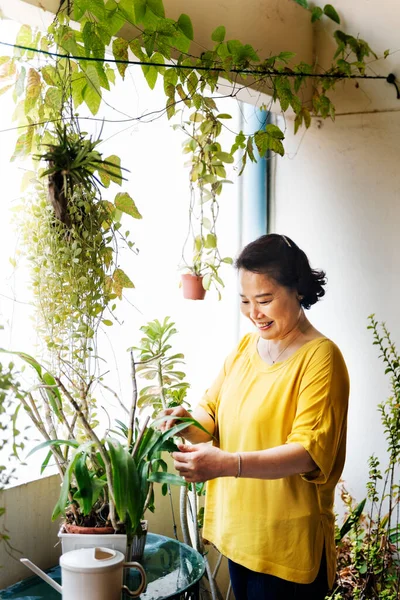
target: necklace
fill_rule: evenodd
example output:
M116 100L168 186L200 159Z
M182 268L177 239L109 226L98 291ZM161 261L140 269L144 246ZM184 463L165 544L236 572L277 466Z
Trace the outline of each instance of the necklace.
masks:
M274 364L275 364L280 356L284 353L284 351L288 349L300 335L301 331L299 331L296 335L281 351L275 358L275 360L273 360L270 352L270 341L268 341L268 345L267 349L268 355L273 365Z

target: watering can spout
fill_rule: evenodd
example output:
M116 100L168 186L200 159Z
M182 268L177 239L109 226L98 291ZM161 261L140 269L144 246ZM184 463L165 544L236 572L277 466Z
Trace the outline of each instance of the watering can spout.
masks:
M58 592L62 595L62 587L51 578L39 568L29 560L25 558L21 558L20 561L51 586Z

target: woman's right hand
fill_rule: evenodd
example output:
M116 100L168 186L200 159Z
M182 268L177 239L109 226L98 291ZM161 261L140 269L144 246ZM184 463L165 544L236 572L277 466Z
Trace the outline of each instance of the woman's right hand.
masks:
M175 425L180 423L179 418L193 418L191 413L190 413L182 406L178 406L173 408L169 408L161 412L159 417L161 420L164 416L168 418L159 425L159 429L164 432L169 430ZM185 429L179 433L184 437ZM190 425L187 426L190 427Z

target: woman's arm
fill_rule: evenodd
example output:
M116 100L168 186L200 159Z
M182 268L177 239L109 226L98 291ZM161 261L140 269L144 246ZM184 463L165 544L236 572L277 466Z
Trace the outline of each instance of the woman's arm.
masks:
M177 417L167 419L160 427L161 431L166 431L170 429L175 425L179 423L179 417L192 418L196 420L207 430L208 434L192 424L178 434L193 444L196 444L211 441L215 431L215 423L211 416L202 408L198 406L191 414L181 406L174 408L164 410L161 416Z
M297 443L290 443L266 450L249 452L230 453L208 444L202 444L194 446L179 445L180 451L172 454L175 467L182 476L189 482L201 482L220 477L234 477L264 479L278 479L315 470L317 466L302 445Z

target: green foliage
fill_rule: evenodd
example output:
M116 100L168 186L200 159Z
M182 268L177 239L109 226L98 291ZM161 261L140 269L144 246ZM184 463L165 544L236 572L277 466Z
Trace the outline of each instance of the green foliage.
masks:
M180 430L188 426L186 422L164 433L151 427L147 427L138 432L130 447L116 439L108 437L103 441L94 442L90 441L80 445L75 448L65 473L59 498L52 515L53 520L64 514L68 519L79 525L87 525L98 520L96 514L103 514L104 525L111 525L108 515L110 501L115 504L116 518L120 531L124 531L131 535L137 530L151 499L151 482L167 482L182 485L186 484L180 477L165 473L165 463L160 456L163 451L170 451L176 448L171 439ZM110 472L105 472L103 456L108 457L111 467ZM64 440L56 440L53 444L63 445Z
M16 406L16 401L23 400L26 395L23 391L18 380L20 375L11 361L8 365L0 363L0 451L4 456L8 455L7 463L0 466L0 494L4 487L12 480L14 472L13 463L14 460L19 460L20 454L24 449L26 438L25 433L19 430L17 424L17 418L19 410ZM10 543L10 539L4 526L0 524L0 543L3 542L7 545L7 551L13 551ZM5 508L0 506L0 519L4 516Z
M170 321L170 317L165 317L162 323L156 319L141 327L143 334L139 347L133 349L139 352L139 363L135 370L143 379L154 381L152 385L146 386L140 390L138 405L139 409L151 408L153 419L157 416L161 410L181 405L186 403L186 395L189 384L184 381L185 373L179 369L179 365L184 365L184 355L180 353L175 353L171 344L171 339L177 332L174 323Z
M163 78L166 100L165 111L169 120L175 116L178 107L189 111L189 119L182 118L183 128L189 136L183 152L191 153L191 181L199 188L200 204L209 200L214 205L210 215L200 211L196 217L191 203L189 208L191 223L196 225L194 258L189 265L194 273L203 273L205 287L215 286L220 290L223 284L218 272L222 261L218 252L208 252L207 237L212 234L218 242L215 226L218 210L216 199L226 183L225 165L235 163L234 154L239 150L240 174L249 160L255 162L254 145L262 157L269 153L284 154L283 134L279 137L262 128L250 136L239 132L230 152L220 148L218 138L221 132L221 117L212 96L221 75L236 88L238 82L247 84L245 70L251 71L255 83L270 89L274 100L280 104L283 113L290 109L295 113L294 132L311 124L310 108L304 104L300 92L308 74L315 74L314 66L304 63L294 64L294 53L283 51L275 56L260 58L252 46L237 40L226 40L226 28L222 24L211 33L211 40L215 44L198 58L190 56L190 44L194 37L193 25L188 14L181 14L177 20L166 17L162 0L106 0L74 0L73 17L80 29L73 28L65 11L60 11L45 36L24 25L17 36L17 42L24 46L38 47L63 54L70 58L58 58L55 63L26 68L21 63L32 58L32 51L18 50L13 58L5 57L0 64L0 83L4 80L6 85L0 88L0 94L12 89L14 80L14 98L17 103L16 115L21 125L28 127L19 136L13 158L36 152L41 143L45 121L71 118L71 98L75 112L83 102L95 116L100 109L103 89L109 90L117 74L124 78L128 69L129 51L142 63L142 70L150 89L154 88L159 77ZM337 30L334 35L337 45L337 50L330 67L313 80L315 87L312 110L318 117L334 119L335 109L327 93L342 78L365 73L366 65L365 59L374 54L366 41ZM332 5L312 6L305 0L294 0L310 12L313 23L326 16L340 25L340 17ZM131 40L117 36L126 22L137 27ZM113 68L105 62L105 48L110 44L116 64ZM177 55L177 68L163 66ZM109 174L99 173L103 185ZM205 227L207 220L211 222L211 231ZM92 64L87 58L101 59Z
M384 323L379 324L371 314L369 328L373 335L373 344L378 346L385 369L391 380L391 396L378 406L387 443L387 467L382 475L379 460L373 454L369 460L369 478L367 484L367 498L357 504L343 487L342 498L347 507L348 515L341 529L337 531L338 555L338 566L336 586L330 598L344 600L355 598L396 600L398 596L400 577L399 549L400 545L400 524L398 472L400 460L400 357Z

